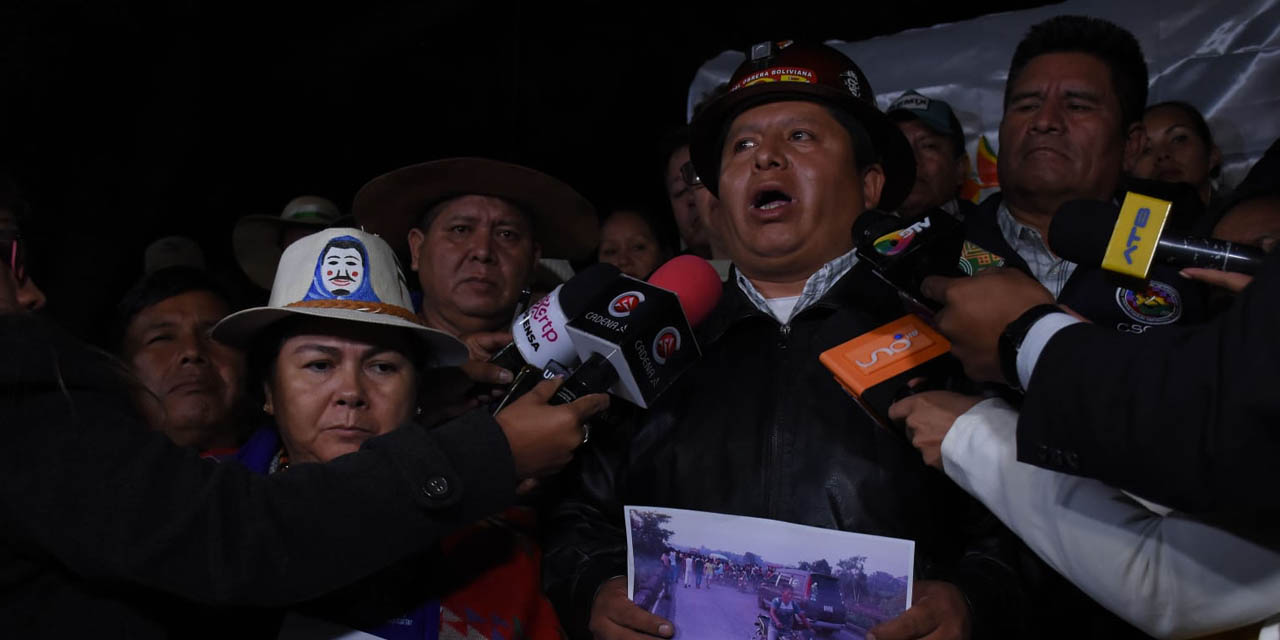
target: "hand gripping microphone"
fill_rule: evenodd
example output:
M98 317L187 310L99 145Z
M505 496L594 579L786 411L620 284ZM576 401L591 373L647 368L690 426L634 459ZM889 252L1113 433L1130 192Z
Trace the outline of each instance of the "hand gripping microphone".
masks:
M1252 274L1262 265L1264 253L1257 249L1217 239L1182 237L1165 231L1164 227L1171 208L1170 202L1130 192L1126 196L1121 207L1102 201L1078 200L1065 203L1053 217L1049 230L1048 245L1059 256L1077 264L1097 266L1114 273L1146 281L1152 263L1160 263L1180 268L1193 267Z
M625 276L618 277L594 297L584 313L568 322L568 333L582 363L564 382L552 399L551 404L567 403L587 394L607 391L646 409L673 381L701 356L692 330L716 307L722 290L722 283L716 271L707 261L695 256L678 256L662 266L645 282Z

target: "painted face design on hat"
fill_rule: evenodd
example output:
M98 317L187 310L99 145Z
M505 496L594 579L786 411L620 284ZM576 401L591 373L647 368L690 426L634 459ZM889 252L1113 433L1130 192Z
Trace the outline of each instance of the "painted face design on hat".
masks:
M351 236L340 236L332 239L324 246L317 261L312 284L304 300L335 299L381 302L374 291L370 279L368 253L362 242Z

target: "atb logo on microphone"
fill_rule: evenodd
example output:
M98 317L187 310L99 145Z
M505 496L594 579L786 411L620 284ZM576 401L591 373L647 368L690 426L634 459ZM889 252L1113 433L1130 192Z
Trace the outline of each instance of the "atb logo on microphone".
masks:
M912 330L909 332L893 334L893 341L886 347L877 348L870 353L869 360L865 362L859 358L855 358L855 363L864 369L868 369L876 365L879 361L882 355L887 358L891 358L897 354L911 350L913 345L911 340L919 336L919 330Z
M681 345L681 337L679 331L673 327L668 326L659 332L653 341L652 352L655 361L659 364L665 364L667 360L679 350Z
M644 294L640 291L633 290L621 294L615 297L609 304L608 309L608 313L615 318L624 318L630 315L645 299Z

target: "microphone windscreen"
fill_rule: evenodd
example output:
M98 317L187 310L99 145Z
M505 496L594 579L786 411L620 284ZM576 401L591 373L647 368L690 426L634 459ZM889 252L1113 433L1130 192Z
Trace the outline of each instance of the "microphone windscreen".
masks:
M852 227L852 235L855 246L869 246L872 241L885 234L905 226L905 221L901 218L892 214L876 209L868 209L859 214Z
M696 327L706 318L718 303L722 290L722 283L718 274L708 261L690 254L676 257L659 267L648 279L649 283L672 292L677 295L690 326Z
M575 318L586 312L588 306L598 292L603 290L621 276L621 272L616 266L606 263L596 263L580 271L564 283L559 294L560 307L566 318Z
M1055 214L1050 224L1048 240L1049 248L1058 256L1076 264L1094 266L1101 265L1121 210L1112 203L1094 200L1074 200L1063 204Z

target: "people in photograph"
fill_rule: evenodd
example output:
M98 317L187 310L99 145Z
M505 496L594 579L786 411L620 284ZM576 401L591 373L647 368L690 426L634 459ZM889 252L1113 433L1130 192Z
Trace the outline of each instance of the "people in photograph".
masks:
M793 630L798 622L801 627L812 633L812 626L804 615L802 608L793 598L793 587L789 583L782 586L780 594L769 603L769 617L768 640L777 640L780 634L786 634Z

